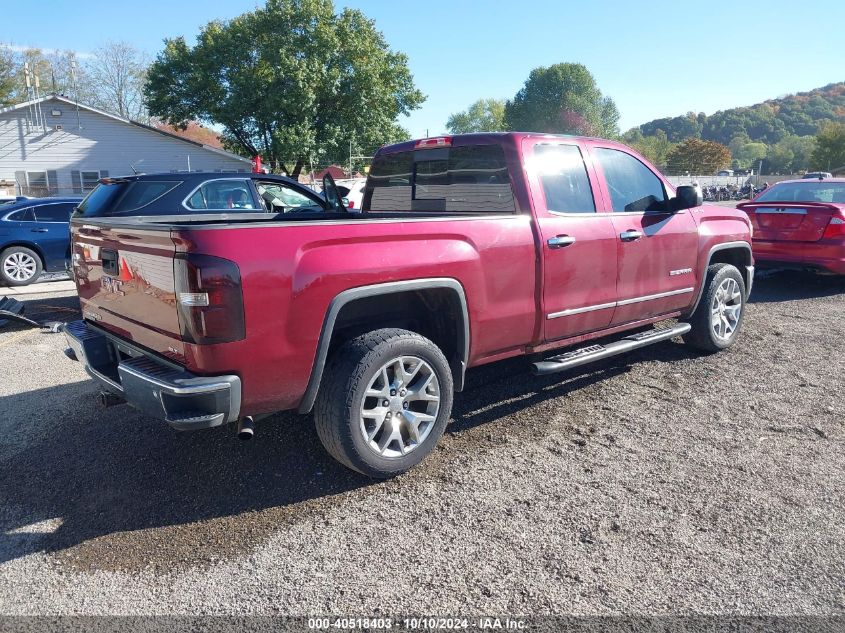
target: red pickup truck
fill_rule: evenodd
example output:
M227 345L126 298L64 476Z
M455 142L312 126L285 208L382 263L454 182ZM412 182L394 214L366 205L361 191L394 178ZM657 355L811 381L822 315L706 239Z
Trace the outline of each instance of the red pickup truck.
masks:
M750 223L743 211L703 205L696 187L672 187L646 160L620 143L590 138L507 133L432 138L383 147L374 158L360 210L346 210L330 178L321 196L291 180L262 174L162 174L104 180L79 206L72 220L73 263L84 319L67 325L68 356L80 361L109 394L107 401L123 400L183 431L237 422L241 436L251 435L255 418L282 410L314 411L318 434L327 450L344 465L373 477L391 477L419 463L442 435L467 368L519 355L534 355L537 375L557 372L677 336L708 353L729 347L737 337L753 276Z

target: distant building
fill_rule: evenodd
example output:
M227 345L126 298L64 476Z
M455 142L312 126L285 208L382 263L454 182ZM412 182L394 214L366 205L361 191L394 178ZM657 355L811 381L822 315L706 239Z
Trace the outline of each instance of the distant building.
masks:
M342 167L336 165L332 165L320 171L319 171L314 174L314 179L318 181L322 181L322 179L326 174L330 174L334 180L344 179L347 178L347 174Z
M93 189L100 178L142 173L189 171L251 171L251 161L247 158L146 125L120 117L57 95L51 95L0 110L0 190L6 189L8 195L57 195L82 194Z

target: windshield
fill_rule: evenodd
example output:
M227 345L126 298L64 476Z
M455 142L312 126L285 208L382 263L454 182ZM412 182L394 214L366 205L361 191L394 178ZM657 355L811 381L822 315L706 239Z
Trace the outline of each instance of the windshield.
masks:
M845 203L845 182L799 182L776 184L756 198L755 202L779 201L784 202L812 202Z

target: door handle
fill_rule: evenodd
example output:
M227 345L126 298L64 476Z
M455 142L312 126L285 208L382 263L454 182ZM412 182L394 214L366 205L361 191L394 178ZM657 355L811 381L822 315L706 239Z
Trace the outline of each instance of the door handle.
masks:
M44 233L48 232L48 229L42 228L35 228L30 230L32 231L30 232L40 233Z
M644 236L641 232L634 230L630 230L620 233L619 237L623 241L634 241L639 239Z
M575 243L576 239L574 237L566 235L558 235L547 240L547 243L550 248L555 249L562 248L570 245Z

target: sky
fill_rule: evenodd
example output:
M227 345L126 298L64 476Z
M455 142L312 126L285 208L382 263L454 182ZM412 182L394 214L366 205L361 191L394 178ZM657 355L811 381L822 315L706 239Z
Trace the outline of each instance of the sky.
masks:
M418 88L428 97L422 107L399 121L414 137L443 133L450 114L463 110L478 98L513 98L533 68L563 62L581 62L592 72L601 91L615 100L621 115L620 127L623 131L652 119L689 112L711 113L845 80L845 41L841 36L845 17L845 0L819 0L809 4L775 0L703 1L595 0L591 2L559 0L431 0L411 3L400 0L335 0L335 7L358 8L374 21L392 49L406 53ZM78 51L82 56L109 39L126 41L154 57L161 50L163 38L182 36L191 44L202 26L213 19L228 19L255 8L257 0L145 0L139 4L109 0L40 0L36 12L24 1L4 5L1 40L17 46Z

